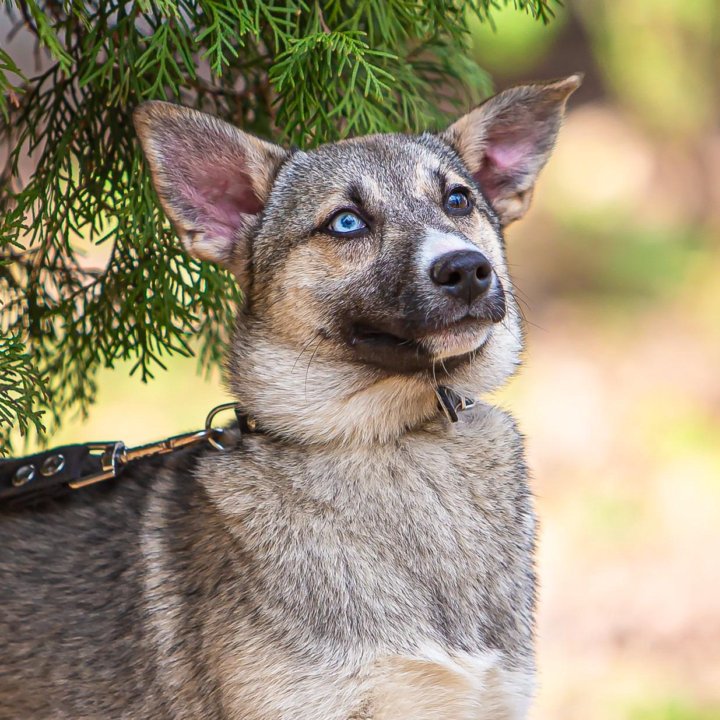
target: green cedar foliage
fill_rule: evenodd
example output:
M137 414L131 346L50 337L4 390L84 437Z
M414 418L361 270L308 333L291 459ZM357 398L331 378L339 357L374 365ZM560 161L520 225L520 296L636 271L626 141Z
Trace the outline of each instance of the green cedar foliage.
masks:
M42 419L54 426L69 409L85 412L96 395L96 369L129 359L143 379L150 378L167 353L198 354L205 368L218 361L239 291L225 272L184 256L157 204L134 135L130 112L144 99L159 98L194 106L279 142L309 146L354 134L402 130L415 131L436 125L453 105L465 108L489 92L489 79L466 53L468 14L488 22L501 0L361 0L231 1L227 0L98 0L94 2L6 0L6 9L22 31L32 31L45 62L35 77L26 78L6 50L0 49L0 145L10 157L0 171L0 452L9 450L10 429L43 431ZM554 0L512 0L515 7L547 23ZM83 247L106 244L107 258L97 269L83 259ZM29 154L34 170L30 177L21 177L20 161Z

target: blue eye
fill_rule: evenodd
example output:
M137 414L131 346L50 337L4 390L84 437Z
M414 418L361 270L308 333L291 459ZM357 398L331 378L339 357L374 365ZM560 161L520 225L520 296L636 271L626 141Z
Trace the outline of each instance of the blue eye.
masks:
M342 211L335 216L327 225L328 229L334 233L346 235L351 234L356 234L367 228L367 224L355 213L348 211Z
M456 188L447 195L445 202L445 208L449 214L456 215L464 215L470 212L472 206L467 190Z

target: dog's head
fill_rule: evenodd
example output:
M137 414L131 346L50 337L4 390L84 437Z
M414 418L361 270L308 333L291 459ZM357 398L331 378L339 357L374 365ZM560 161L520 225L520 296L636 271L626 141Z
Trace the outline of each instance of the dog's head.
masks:
M229 380L234 393L269 429L307 441L388 439L435 413L434 388L440 383L472 395L496 388L515 370L521 348L521 328L505 261L502 228L525 214L537 175L549 157L561 123L567 98L580 85L577 75L556 82L515 87L492 98L438 134L369 136L328 144L311 151L289 151L249 135L213 117L168 103L150 102L136 110L135 121L162 205L190 254L231 268L246 295L230 351Z

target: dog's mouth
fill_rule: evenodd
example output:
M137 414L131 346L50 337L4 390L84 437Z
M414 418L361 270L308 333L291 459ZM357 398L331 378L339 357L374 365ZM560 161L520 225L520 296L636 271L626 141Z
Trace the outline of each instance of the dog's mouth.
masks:
M418 346L417 340L400 336L380 329L366 323L355 323L352 328L350 344L366 343L382 347L390 347L398 348L406 346Z
M470 317L465 317L446 326L415 335L403 334L395 328L390 329L363 321L352 323L346 340L359 361L396 373L411 373L429 370L439 373L451 371L468 361L480 351L490 337L491 331L486 322ZM459 352L443 352L439 348L454 344ZM449 343L450 338L456 339L456 343Z

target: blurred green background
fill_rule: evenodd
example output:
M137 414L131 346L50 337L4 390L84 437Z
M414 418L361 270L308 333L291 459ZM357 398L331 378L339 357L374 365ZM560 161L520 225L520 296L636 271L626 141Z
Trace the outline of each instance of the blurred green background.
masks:
M486 26L474 28L472 50L501 87L516 82L586 72L585 84L574 98L556 153L543 174L528 218L508 231L510 260L527 319L528 349L524 370L497 399L516 414L526 435L541 519L539 647L540 686L533 720L720 720L720 232L720 2L716 0L577 0L547 28L509 10L498 14L496 35ZM168 360L169 371L147 386L129 377L123 366L100 374L100 399L87 420L69 419L52 443L120 438L132 444L199 427L208 408L227 398L218 375L198 376L195 361Z

